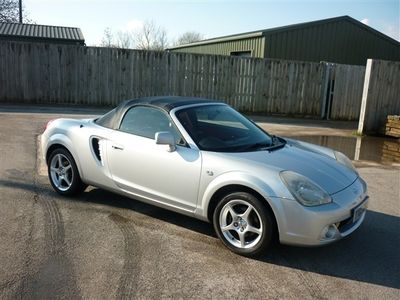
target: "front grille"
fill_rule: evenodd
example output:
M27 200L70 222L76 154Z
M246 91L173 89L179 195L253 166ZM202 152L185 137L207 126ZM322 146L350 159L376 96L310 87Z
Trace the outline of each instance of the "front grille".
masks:
M350 217L340 222L338 226L337 224L337 227L340 233L346 232L347 231L354 225L353 221L353 217L351 215Z

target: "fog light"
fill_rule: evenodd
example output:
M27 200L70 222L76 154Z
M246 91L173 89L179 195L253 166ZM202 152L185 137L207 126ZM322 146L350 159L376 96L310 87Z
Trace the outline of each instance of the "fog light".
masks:
M322 239L331 239L335 238L337 232L337 228L335 224L332 224L327 226L322 230L321 237L322 235Z

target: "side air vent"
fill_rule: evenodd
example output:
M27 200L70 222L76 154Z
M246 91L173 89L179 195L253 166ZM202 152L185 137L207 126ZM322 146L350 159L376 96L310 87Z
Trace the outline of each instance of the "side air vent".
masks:
M91 144L93 152L98 161L103 165L102 154L102 142L99 138L93 137L91 140Z

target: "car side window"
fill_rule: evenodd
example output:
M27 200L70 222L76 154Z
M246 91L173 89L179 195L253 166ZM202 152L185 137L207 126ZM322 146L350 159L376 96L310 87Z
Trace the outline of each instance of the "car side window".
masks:
M180 145L185 145L184 141L172 122L166 114L160 110L155 108L143 106L137 106L129 109L123 118L119 130L136 135L148 138L154 139L157 132L164 131L168 131L172 133L175 137L176 143Z

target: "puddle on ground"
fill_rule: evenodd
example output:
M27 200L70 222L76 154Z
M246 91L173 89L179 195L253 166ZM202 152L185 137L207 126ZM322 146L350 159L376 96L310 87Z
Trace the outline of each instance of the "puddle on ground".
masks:
M319 145L331 148L347 155L351 159L357 161L371 161L386 165L396 165L400 164L400 140L396 139L377 137L351 137L329 136L296 136L292 138Z

